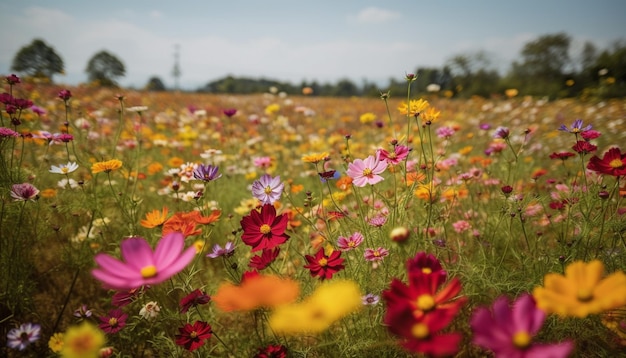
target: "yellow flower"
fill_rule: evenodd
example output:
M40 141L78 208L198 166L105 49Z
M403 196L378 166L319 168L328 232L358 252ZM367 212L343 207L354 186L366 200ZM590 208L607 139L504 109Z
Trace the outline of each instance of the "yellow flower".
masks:
M517 96L519 92L517 89L513 88L505 90L505 95L509 98L511 98Z
M398 109L400 113L406 115L408 114L412 116L416 116L420 114L420 112L424 111L429 105L428 101L421 99L416 100L410 100L408 107L406 102L399 104Z
M423 120L426 121L430 121L431 123L437 121L440 115L440 111L433 107L429 107L420 114Z
M280 109L280 105L275 103L268 105L265 109L265 114L270 115L277 113Z
M307 163L318 163L322 161L329 156L329 152L323 152L321 153L315 153L307 155L302 156L301 160Z
M107 173L117 169L121 168L122 164L121 160L113 159L112 160L94 163L91 168L93 174L99 173L102 172L107 172Z
M583 318L590 314L600 313L626 305L626 275L620 270L604 278L604 264L598 260L594 260L588 263L581 261L574 262L565 268L565 275L550 273L544 277L544 286L534 288L533 295L539 308L548 313L555 313L561 316L571 316Z
M430 183L424 184L420 184L417 188L414 193L414 195L420 199L425 200L432 202L434 202L436 198L435 186L431 181Z
M63 346L60 352L61 357L66 358L97 358L99 355L99 350L105 345L105 336L103 332L94 325L86 321L77 326L70 327L64 335Z
M376 120L376 116L374 113L368 112L363 114L359 117L360 122L366 124L366 123L370 123Z
M48 346L51 350L51 351L55 353L59 353L62 350L64 342L64 334L62 333L54 333L50 338L48 342Z
M320 286L306 299L300 303L284 306L277 307L269 319L269 324L274 332L281 334L318 333L329 328L333 323L347 315L358 310L362 306L360 289L355 282L347 280L338 280L330 282L324 283Z

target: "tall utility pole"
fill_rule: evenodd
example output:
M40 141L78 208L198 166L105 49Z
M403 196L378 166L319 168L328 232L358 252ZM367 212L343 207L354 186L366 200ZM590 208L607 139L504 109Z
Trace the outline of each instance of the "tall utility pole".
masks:
M174 87L175 91L179 91L179 79L181 75L181 72L179 63L179 59L180 53L179 54L180 46L177 44L175 44L174 61L174 66L172 72L172 74L174 78L175 83Z

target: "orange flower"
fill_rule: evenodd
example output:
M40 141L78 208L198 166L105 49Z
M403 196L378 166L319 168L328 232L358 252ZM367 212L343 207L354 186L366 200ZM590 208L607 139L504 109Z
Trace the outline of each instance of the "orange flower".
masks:
M304 185L300 184L292 184L290 188L291 193L296 194L300 192L304 189Z
M352 182L352 178L348 176L342 176L344 177L340 177L336 182L336 187L340 189L341 190L346 191L350 189Z
M299 294L299 283L287 278L283 278L273 275L249 274L245 275L240 285L235 285L229 282L222 283L219 287L215 295L212 296L212 301L216 304L218 308L225 312L238 311L248 311L263 307L273 307L294 302L297 298Z
M179 157L173 157L168 160L168 165L172 167L179 167L186 162L181 158Z
M112 160L100 162L97 162L93 164L91 169L93 174L104 172L108 173L114 170L121 168L122 164L121 160L113 159Z
M51 198L56 196L57 192L57 190L55 189L49 188L41 191L41 196L44 198Z
M419 172L410 172L406 174L406 185L409 186L413 185L415 183L420 183L424 180L426 179L426 175L423 173Z
M162 236L172 232L181 232L186 237L202 234L202 230L195 227L199 224L209 224L217 221L221 215L221 211L215 210L208 216L202 216L200 212L195 210L190 212L179 212L175 214L163 224Z
M163 166L161 163L155 162L149 165L147 169L149 174L152 175L156 174L162 171L163 170Z
M148 228L154 228L163 225L167 220L168 208L164 206L162 211L156 210L146 213L145 219L140 222L141 226Z

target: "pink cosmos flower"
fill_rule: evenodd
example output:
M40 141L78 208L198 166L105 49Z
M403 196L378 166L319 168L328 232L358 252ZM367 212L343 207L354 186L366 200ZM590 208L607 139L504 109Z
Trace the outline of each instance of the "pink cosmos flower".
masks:
M390 252L386 249L382 247L379 247L375 249L369 248L367 248L364 253L364 256L367 261L383 261L384 257L388 256Z
M26 201L30 200L35 201L38 197L39 191L36 187L29 183L22 183L20 184L13 184L10 194L14 201Z
M574 347L573 343L569 341L553 344L536 344L531 341L543 325L546 315L543 311L537 308L533 297L528 294L524 294L513 303L513 308L509 307L508 299L503 296L495 301L491 310L482 306L475 310L470 322L474 334L473 343L479 346L493 351L497 357L523 358L544 357L551 357L556 358L567 357Z
M459 220L452 224L453 228L454 228L455 232L460 233L464 232L470 229L471 229L471 224L468 222L464 220Z
M409 147L401 145L396 145L393 152L389 152L383 149L379 150L380 155L380 159L386 162L387 164L396 165L403 161L408 155L411 149Z
M337 241L337 245L341 251L346 251L354 249L360 245L364 239L363 235L359 232L355 232L348 238L341 236L340 236Z
M173 232L163 236L153 252L146 240L140 237L132 237L121 242L121 255L124 261L119 260L107 254L100 253L95 256L95 261L100 267L92 270L92 275L97 279L102 282L104 287L119 290L129 290L143 286L161 283L184 269L194 258L197 252L193 245L183 252L184 244L184 235L179 232Z
M380 174L385 171L388 165L386 161L380 161L380 152L377 152L376 156L370 156L363 160L359 159L356 159L348 165L347 173L353 180L353 184L358 187L363 187L368 184L373 185L385 179Z

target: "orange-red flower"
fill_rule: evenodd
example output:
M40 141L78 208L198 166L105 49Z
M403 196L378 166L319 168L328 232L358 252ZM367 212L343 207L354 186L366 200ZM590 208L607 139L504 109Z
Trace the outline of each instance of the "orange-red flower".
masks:
M175 214L163 223L163 230L162 234L165 235L173 231L181 232L186 237L198 235L203 231L196 225L203 224L209 224L217 221L221 215L221 211L217 210L213 210L209 216L204 216L198 211L194 211L188 212L179 212Z
M146 213L145 219L140 221L141 226L148 228L153 228L158 227L162 225L167 221L168 209L167 207L163 207L162 211L156 210Z
M256 309L262 307L273 307L293 302L296 300L299 294L299 283L287 278L282 278L275 275L264 275L253 273L255 274L245 274L240 286L229 282L221 284L212 299L218 308L225 312L238 311L247 311Z

